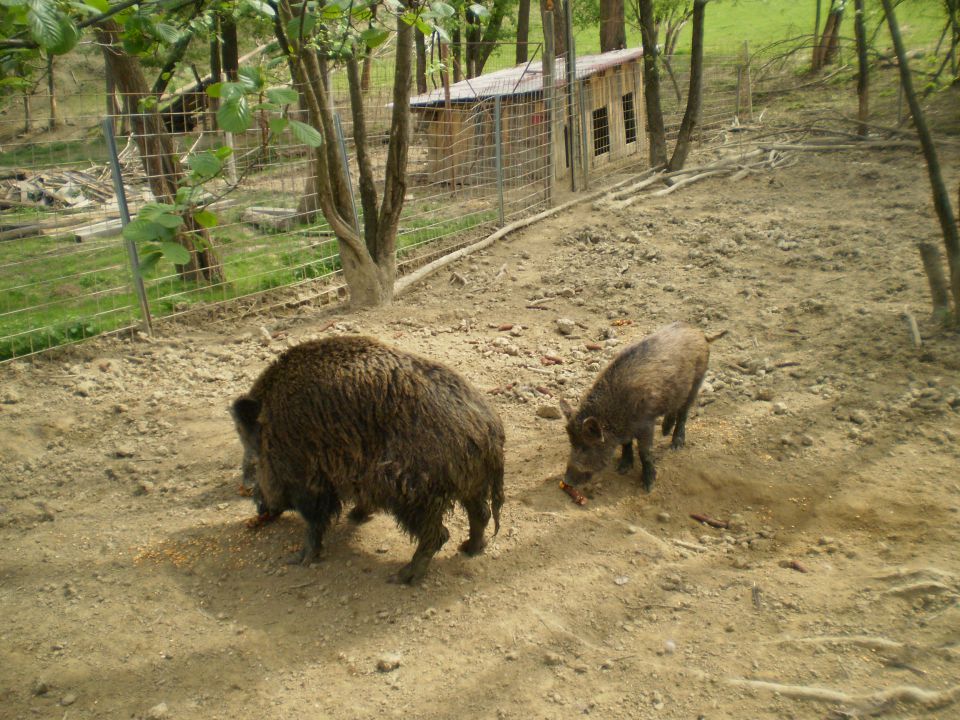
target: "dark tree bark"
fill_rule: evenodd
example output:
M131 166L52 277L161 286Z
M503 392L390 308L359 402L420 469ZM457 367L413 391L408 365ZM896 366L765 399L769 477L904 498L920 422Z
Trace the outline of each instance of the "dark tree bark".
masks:
M881 0L886 16L898 61L899 71L904 94L908 102L927 165L935 209L941 226L951 279L951 291L953 298L954 322L960 322L960 236L947 189L944 183L935 146L912 82L912 78L898 24L894 12L892 0Z
M832 62L839 50L839 34L844 10L843 5L838 5L834 2L827 17L821 37L814 53L814 61L812 69L814 73L819 72L824 67Z
M540 0L540 5L541 15L548 5L552 5L555 20L554 45L554 52L556 57L566 56L567 52L566 42L566 38L563 19L565 10L564 9L563 0Z
M152 91L155 95L159 96L164 93L178 65L183 58L193 37L193 33L185 33L169 50L153 86Z
M530 0L519 0L517 23L515 64L519 65L527 62L529 56L528 51L529 28L530 6Z
M868 132L867 120L869 119L869 68L867 52L867 42L864 15L864 0L855 0L855 15L854 20L858 62L858 80L857 84L859 132L860 136L866 136Z
M461 32L458 25L451 34L450 55L452 64L453 80L454 83L459 82L463 79L463 51L461 39ZM459 19L459 12L457 18Z
M822 11L822 0L815 0L815 21L813 33L813 37L811 63L811 69L815 72L819 70L818 60L819 48L819 36Z
M650 165L654 167L667 164L666 137L660 97L660 83L657 59L657 32L654 17L653 0L638 0L643 50L644 72L644 90Z
M626 48L625 13L624 0L599 0L600 18L600 52L606 52Z
M415 36L416 58L416 84L418 94L423 94L427 92L428 88L426 74L426 47L425 36L419 29L415 29L414 38Z
M225 74L228 81L235 82L238 80L239 62L239 48L236 22L231 18L224 15L221 19L222 49L222 70Z
M54 69L54 56L48 53L47 58L47 80L49 103L49 110L48 129L54 129L58 126L59 118L57 103Z
M495 0L494 5L488 20L475 55L475 75L481 75L486 63L496 47L499 40L503 21L507 13L509 0Z
M690 80L686 110L678 134L677 143L668 166L669 171L675 171L683 168L687 157L694 130L699 125L702 94L703 54L703 38L706 0L695 0L694 4L692 24L692 36Z
M95 29L104 57L117 89L124 98L135 140L152 193L159 202L172 204L183 175L173 143L158 112L141 110L141 101L152 97L139 61L125 52L122 45L120 26L111 19L98 24ZM184 222L176 236L176 241L191 253L189 264L176 266L179 274L184 280L219 282L224 280L222 265L215 251L209 234L193 220L192 214L184 214Z

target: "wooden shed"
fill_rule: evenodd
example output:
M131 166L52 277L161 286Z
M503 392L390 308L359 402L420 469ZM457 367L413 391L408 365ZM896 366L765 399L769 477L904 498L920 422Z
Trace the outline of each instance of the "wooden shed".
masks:
M556 177L561 177L569 170L570 154L567 142L571 135L567 126L565 59L558 57L555 66L556 107L554 133L548 133L543 96L542 62L533 62L452 84L447 95L443 88L413 97L410 102L417 130L427 147L427 172L430 181L458 185L485 184L496 180L498 125L504 183L518 185L546 177L548 136L552 147ZM593 167L643 152L642 49L634 48L576 58L577 93L576 123L584 128L588 167Z

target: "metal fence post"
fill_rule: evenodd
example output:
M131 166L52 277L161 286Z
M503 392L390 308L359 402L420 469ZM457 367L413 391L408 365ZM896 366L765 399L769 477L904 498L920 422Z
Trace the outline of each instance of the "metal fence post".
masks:
M567 53L565 63L567 102L567 121L568 131L567 135L571 190L575 192L578 188L576 177L579 164L579 138L577 130L577 112L575 106L576 56L574 44L571 0L566 0L564 4L565 16L565 31L567 46Z
M499 219L501 226L505 223L504 192L503 154L502 147L502 130L501 126L502 118L502 99L499 95L495 97L494 108L495 157L497 181L499 212Z
M101 124L107 146L112 173L112 177L122 225L124 229L130 222L130 217L115 138L112 118L108 115L103 119ZM136 245L131 239L124 238L132 275L134 288L139 302L144 328L148 334L152 336L152 320L148 301L141 273Z
M547 0L547 6L542 15L544 38L544 52L542 64L543 74L544 109L546 133L546 203L548 207L553 206L555 175L554 155L555 151L554 142L555 104L555 54L554 19L552 0Z

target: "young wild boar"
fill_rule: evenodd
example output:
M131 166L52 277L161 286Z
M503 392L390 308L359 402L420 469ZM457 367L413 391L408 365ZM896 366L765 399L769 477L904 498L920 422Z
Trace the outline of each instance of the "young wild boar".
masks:
M433 556L450 537L442 518L459 501L469 517L469 537L459 548L472 556L485 548L484 532L492 513L497 534L504 495L504 430L499 416L483 397L455 372L435 362L384 345L368 337L335 337L301 344L284 352L259 376L249 393L233 402L232 413L245 452L243 464L245 483L254 486L258 510L276 515L290 508L300 512L307 524L304 548L290 560L308 565L316 556L327 528L347 500L356 503L349 517L360 522L377 510L389 511L418 544L412 560L399 571L398 579L410 583L422 579Z
M572 486L584 482L607 464L619 445L622 449L618 470L623 474L633 467L633 438L637 440L641 463L644 489L649 493L655 479L652 446L655 419L663 415L662 431L665 436L673 429L672 448L680 448L684 445L687 414L695 400L708 365L709 343L725 335L726 331L707 339L701 331L681 323L673 323L648 336L640 342L624 349L600 374L576 412L563 399L560 406L568 420L566 430L572 444L564 481Z

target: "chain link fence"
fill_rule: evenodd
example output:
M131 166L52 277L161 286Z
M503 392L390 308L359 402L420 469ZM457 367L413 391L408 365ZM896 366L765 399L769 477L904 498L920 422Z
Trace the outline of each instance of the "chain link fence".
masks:
M156 198L156 168L169 168L170 156L142 156L122 97L75 93L60 103L56 129L15 134L18 111L27 100L7 98L0 130L0 240L0 362L108 332L135 329L144 323L124 239L108 149L99 125L106 113L113 119L124 191L132 214ZM346 296L335 236L310 199L313 151L288 132L269 138L270 112L255 109L252 129L233 136L216 130L215 110L206 94L188 86L149 109L165 127L175 163L183 164L190 152L229 144L233 151L221 176L204 187L218 224L198 232L197 244L208 250L218 271L200 281L163 260L142 275L147 302L155 319L241 298L255 298L263 305L336 301ZM400 274L472 242L496 227L549 206L552 187L568 177L572 149L563 88L558 85L553 125L548 121L538 61L444 87L438 74L430 76L427 91L411 98L412 142L409 153L406 196L397 242ZM646 158L640 60L626 66L607 66L578 76L573 127L580 130L581 162L590 179L599 180L617 163L643 164ZM707 58L703 97L703 129L732 122L749 104L750 89L742 62L734 58ZM391 111L392 62L372 63L364 96L372 167L382 189ZM666 60L662 94L668 132L676 133L685 107L689 58L674 57ZM337 137L353 186L358 180L346 80L333 72L330 91L343 133ZM35 95L29 99L34 128L49 124L49 99ZM364 222L356 186L358 221Z

